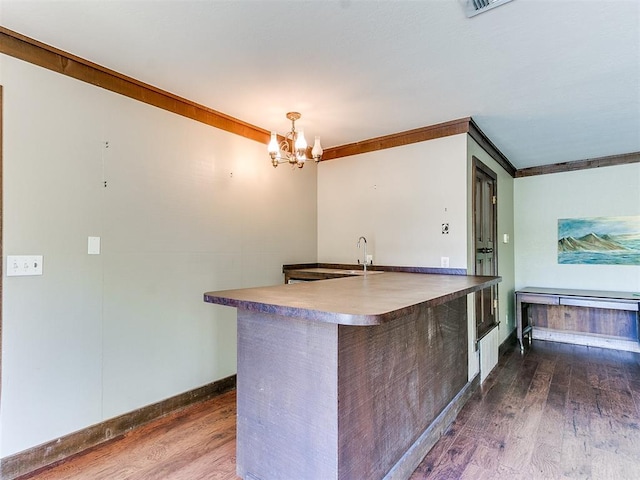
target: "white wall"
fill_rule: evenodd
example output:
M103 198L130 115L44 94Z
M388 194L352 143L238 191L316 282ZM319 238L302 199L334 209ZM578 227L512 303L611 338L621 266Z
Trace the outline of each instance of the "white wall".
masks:
M466 133L429 141L323 162L318 165L318 260L323 262L355 263L364 254L355 247L361 234L368 239L368 253L373 255L375 264L386 265L440 267L442 256L450 257L450 268L467 268ZM450 234L442 235L442 223L449 223Z
M316 261L316 166L308 165L302 171L271 167L263 145L207 126L5 56L0 56L1 82L4 88L4 255L44 254L44 275L40 277L4 277L1 424L1 456L6 456L90 425L233 374L236 370L235 310L203 303L204 291L280 283L283 263ZM102 255L87 255L87 236L101 236Z
M515 180L515 203L516 289L528 286L621 291L640 291L640 266L590 265L577 265L557 264L557 219L570 218L640 215L640 163L624 165L520 178Z
M513 296L515 279L514 254L514 225L513 178L468 135L463 134L321 163L318 172L318 259L322 262L355 263L362 254L356 247L357 238L363 234L369 240L368 253L373 253L375 264L440 267L441 257L449 257L451 268L468 268L471 275L474 263L472 231L472 157L478 157L498 175L498 273L503 279L499 287L499 343L503 342L515 327ZM479 358L475 346L474 301L469 297L469 379L479 372ZM442 223L449 223L450 234L442 235ZM511 240L505 245L501 240L506 232Z
M368 240L368 253L373 253L375 263L385 265L439 267L443 256L450 258L450 268L473 268L473 260L468 264L468 247L471 225L468 221L470 214L470 170L467 135L462 134L320 163L318 174L318 259L322 262L354 263L364 254L355 247L358 237L363 234ZM469 380L479 372L479 358L475 346L474 300L471 294L468 300L469 324ZM442 223L449 223L450 234L442 235Z

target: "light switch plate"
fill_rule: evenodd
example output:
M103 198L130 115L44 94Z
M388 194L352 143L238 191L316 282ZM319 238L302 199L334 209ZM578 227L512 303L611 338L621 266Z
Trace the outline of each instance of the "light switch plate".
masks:
M35 276L43 274L43 255L7 255L7 276Z
M100 253L100 241L101 241L100 237L90 237L92 236L88 237L88 254L93 255L99 255Z

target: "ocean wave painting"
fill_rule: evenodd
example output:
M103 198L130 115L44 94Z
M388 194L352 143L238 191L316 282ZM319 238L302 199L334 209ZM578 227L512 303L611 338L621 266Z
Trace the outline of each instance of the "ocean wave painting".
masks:
M640 265L640 216L623 216L619 217L603 217L564 219L558 219L558 264L596 264L619 265Z

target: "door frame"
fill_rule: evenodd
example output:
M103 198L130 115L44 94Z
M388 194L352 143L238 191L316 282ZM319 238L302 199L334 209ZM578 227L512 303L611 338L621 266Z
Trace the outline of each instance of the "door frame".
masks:
M477 268L475 243L476 239L476 220L475 218L477 210L476 205L476 176L478 170L493 180L493 190L496 200L492 203L493 213L493 224L492 224L494 244L493 257L494 270L491 275L497 276L499 268L498 263L498 231L497 227L498 217L497 207L498 201L498 185L497 174L483 162L474 155L472 158L472 217L471 226L473 257L473 275L477 274L476 269ZM480 337L478 337L477 330L477 303L474 301L474 324L476 327L475 335L476 348L479 341L500 324L498 309L499 299L497 286L492 286L492 299L495 303L495 313L494 317L495 321L494 325L490 328Z

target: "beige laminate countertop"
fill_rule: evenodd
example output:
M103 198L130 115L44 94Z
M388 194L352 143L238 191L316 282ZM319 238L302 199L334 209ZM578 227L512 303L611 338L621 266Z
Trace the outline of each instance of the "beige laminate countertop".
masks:
M394 319L405 314L417 305L435 306L501 282L501 277L493 277L385 272L312 282L211 292L204 293L205 302L235 307L248 310L272 314L346 325L377 325Z

